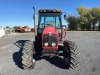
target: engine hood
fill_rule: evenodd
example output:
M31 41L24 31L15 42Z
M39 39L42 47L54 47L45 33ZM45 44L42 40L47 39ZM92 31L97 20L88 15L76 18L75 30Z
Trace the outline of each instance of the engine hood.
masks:
M54 34L58 35L58 33L57 29L53 26L46 26L43 31L43 35L46 34Z
M57 29L53 26L46 26L43 31L42 36L42 48L45 50L57 50L58 48L58 33ZM43 45L46 43L49 45L47 46ZM55 46L52 45L52 43L55 43Z

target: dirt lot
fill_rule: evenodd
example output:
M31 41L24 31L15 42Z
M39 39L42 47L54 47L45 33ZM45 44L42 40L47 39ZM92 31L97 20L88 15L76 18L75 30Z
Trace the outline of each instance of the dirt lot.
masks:
M90 31L68 31L67 34L66 39L70 40L75 41L78 46L78 49L80 53L80 63L79 67L78 67L74 70L73 71L69 70L66 69L63 61L61 58L56 57L48 59L48 58L38 60L36 63L35 69L31 70L23 70L21 64L21 48L19 48L16 44L16 43L20 45L22 47L24 42L27 40L34 40L34 34L17 34L17 35L15 34L7 35L3 38L0 39L0 75L100 75L100 32L96 31L88 32Z

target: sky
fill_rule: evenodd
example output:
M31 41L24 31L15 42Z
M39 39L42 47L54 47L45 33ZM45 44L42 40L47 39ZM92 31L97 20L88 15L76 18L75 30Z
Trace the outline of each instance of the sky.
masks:
M52 9L57 8L55 9L60 9L63 11L61 12L66 12L67 15L78 15L78 13L76 9L80 6L87 7L87 8L100 7L100 0L0 0L0 26L6 27L7 26L13 27L14 26L21 26L28 25L30 27L34 27L33 16L33 5L38 13L39 8L40 9ZM63 25L66 25L67 24L65 20L63 19L62 20ZM63 16L61 17L63 18Z

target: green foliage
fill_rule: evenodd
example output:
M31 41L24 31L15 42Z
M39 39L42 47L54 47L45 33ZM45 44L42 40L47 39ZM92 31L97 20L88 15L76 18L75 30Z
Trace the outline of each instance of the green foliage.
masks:
M90 13L90 9L83 7L79 7L77 10L80 16L80 26L81 30L86 30L84 29L89 30L91 29L90 26L91 28L90 23L91 25L90 21L91 23L90 17L91 19Z
M77 30L78 26L77 28L79 20L79 18L78 17L69 15L66 19L67 23L68 21L68 26L69 30Z
M95 25L98 24L98 28L100 31L100 8L92 8L92 9L84 7L78 7L76 10L78 11L79 17L70 15L66 17L68 18L64 19L68 22L68 26L69 30L80 30L78 29L85 30L95 30Z
M6 28L10 28L10 26L6 26Z
M95 24L99 21L100 15L100 8L92 8L91 11L91 15L90 13L91 17L92 15L91 22L93 25L93 29L92 30L96 29L95 28Z
M98 26L99 31L100 29L100 21L99 19Z
M77 10L80 16L86 16L88 14L89 10L88 8L82 7L78 7Z

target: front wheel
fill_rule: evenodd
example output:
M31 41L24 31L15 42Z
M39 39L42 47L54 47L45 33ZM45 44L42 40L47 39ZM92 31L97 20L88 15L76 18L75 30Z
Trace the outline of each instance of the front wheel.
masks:
M68 69L73 69L77 67L79 63L79 53L77 49L77 46L74 42L70 41L64 41L64 52L63 50L64 56L64 60L66 64Z
M35 59L33 59L34 49L34 45L32 41L29 41L25 42L22 53L22 59L23 69L33 69L35 65Z

